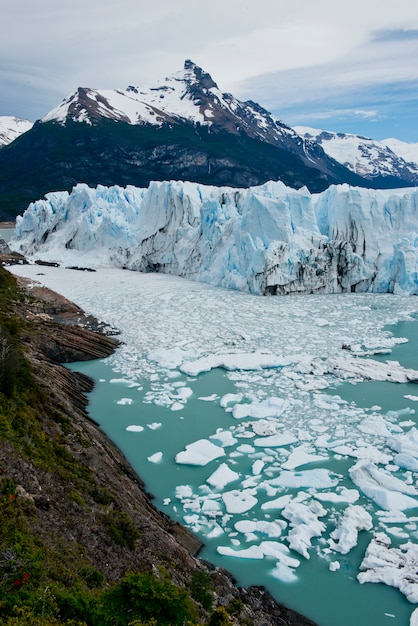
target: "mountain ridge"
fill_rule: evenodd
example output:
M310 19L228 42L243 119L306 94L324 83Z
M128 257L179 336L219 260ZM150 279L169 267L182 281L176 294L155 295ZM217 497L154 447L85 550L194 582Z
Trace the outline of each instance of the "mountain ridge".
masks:
M26 132L0 151L0 219L12 219L32 202L52 191L69 190L80 181L89 184L147 186L151 180L187 180L204 184L239 187L261 184L270 180L280 180L296 189L306 185L312 192L321 191L330 185L346 182L352 185L366 186L370 183L328 156L317 143L306 140L259 105L251 101L241 102L230 94L222 94L211 77L188 59L183 70L150 88L129 86L126 90L97 90L80 87Z
M414 148L414 144L407 144L398 140L390 139L379 141L360 135L330 131L304 126L295 126L295 131L307 140L312 140L318 143L328 155L352 171L371 181L381 176L398 177L413 185L418 185L418 146Z

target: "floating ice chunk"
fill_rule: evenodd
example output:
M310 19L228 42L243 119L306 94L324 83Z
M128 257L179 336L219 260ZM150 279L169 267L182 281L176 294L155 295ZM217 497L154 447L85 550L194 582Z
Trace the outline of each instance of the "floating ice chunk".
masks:
M131 387L137 385L132 380L124 378L114 378L109 380L109 383L116 384L125 384Z
M324 364L325 373L331 373L342 379L357 378L365 380L384 381L402 383L413 382L418 379L418 371L402 367L398 362L390 362L384 363L370 359L365 359L358 357L345 357L332 357L327 359Z
M325 461L329 458L326 456L315 454L312 452L313 448L307 444L302 444L302 445L294 449L290 454L286 462L282 464L282 468L288 470L292 470L300 466L321 461Z
M366 496L372 499L382 508L388 510L395 510L399 511L408 509L418 507L418 499L411 497L418 495L416 490L412 485L408 485L385 470L377 468L373 463L366 461L359 461L356 465L349 469L349 473L352 480Z
M412 401L418 402L418 396L412 395L406 394L408 395L404 395L404 398L407 399L408 399Z
M226 546L219 546L217 549L218 553L228 556L250 559L262 559L265 557L270 557L275 558L287 565L289 567L295 568L300 565L300 561L290 555L290 551L285 545L278 542L270 541L266 541L258 545L249 546L251 547L238 551Z
M282 471L278 477L273 479L268 483L272 486L276 486L294 488L307 488L328 489L337 485L339 480L338 477L327 469L319 468L318 469L299 471L294 472L290 471Z
M257 476L257 475L261 474L262 471L265 465L265 463L263 460L259 459L255 461L252 466L252 471L253 475Z
M149 462L156 463L162 462L161 461L163 457L163 453L162 452L158 452L154 454L148 457L147 457Z
M147 357L149 361L156 362L161 367L168 369L176 369L187 359L191 359L199 357L201 354L194 349L185 350L179 347L173 347L175 348L165 349L161 348L148 353Z
M180 370L187 375L196 376L204 372L208 372L215 368L223 368L230 371L239 370L258 370L268 368L275 368L282 367L290 363L289 359L279 356L267 353L259 352L251 353L238 353L216 354L210 355L190 362L186 362L180 366Z
M248 489L243 491L235 490L222 494L222 498L225 504L227 512L232 514L239 513L243 513L253 508L257 504L258 500L254 495L255 491L254 489Z
M308 503L297 502L293 500L282 510L282 516L287 519L292 527L288 534L288 540L290 548L298 552L308 560L310 557L309 550L312 538L321 536L326 529L325 524L318 519L326 514L326 510L317 502L313 500Z
M389 447L397 452L408 455L414 457L418 459L418 431L416 428L412 428L407 432L403 434L395 435L388 438L386 442Z
M210 440L214 441L223 447L228 447L233 445L237 443L237 439L233 435L231 431L227 430L223 430L219 429L215 434L210 436Z
M332 561L334 562L330 562L329 567L329 571L333 572L339 570L341 566L340 562L338 561Z
M261 505L261 510L280 510L286 507L292 499L292 495L284 495L272 500L266 502Z
M234 526L237 531L245 534L250 533L259 533L264 534L272 538L280 537L283 531L287 527L287 523L281 520L271 522L263 520L254 521L246 520L241 520L236 522Z
M209 396L204 396L198 397L199 400L208 402L212 402L217 400L219 396L215 393Z
M214 517L218 516L222 514L222 508L220 504L217 500L207 498L203 501L201 509L204 514L209 517Z
M218 524L214 524L211 531L209 533L208 531L207 537L210 538L217 538L224 534L224 531L222 527Z
M376 464L389 464L392 460L392 455L383 452L374 446L370 445L368 446L360 447L354 450L351 456L353 456L359 459L365 459Z
M289 405L289 401L276 397L272 397L260 402L254 402L247 404L237 404L233 407L232 414L234 418L239 419L250 417L256 418L279 417L286 409Z
M126 431L135 432L142 432L144 429L144 427L140 425L130 425L126 427Z
M179 402L175 402L171 405L170 409L173 411L179 411L184 409L184 404Z
M408 539L409 537L409 533L408 533L403 529L399 527L386 527L386 532L391 535L398 538Z
M341 487L339 493L333 492L319 492L314 494L313 497L318 500L322 502L341 503L353 503L357 501L360 497L360 493L355 489L348 489L344 487Z
M178 485L176 488L175 493L177 498L181 500L188 499L186 498L191 498L193 495L193 491L191 486L189 485Z
M155 430L161 427L162 425L162 423L154 422L146 425L151 430Z
M297 438L293 434L289 432L285 432L278 434L269 436L261 438L256 438L254 441L254 445L258 447L266 447L271 448L285 446L289 445L296 442Z
M330 401L332 398L329 396L322 394L313 394L313 403L317 408L325 410L336 411L340 410L340 406L339 403Z
M121 405L129 405L133 404L133 399L129 398L121 398L120 400L116 401L116 404Z
M243 398L244 397L242 393L235 394L231 393L228 393L223 396L220 401L220 406L225 409L228 405L237 403L242 402Z
M410 620L409 626L418 626L418 608L411 613Z
M191 388L184 386L182 386L177 389L177 392L173 397L178 400L183 402L185 401L193 395L193 392Z
M251 454L255 452L255 448L252 446L248 444L240 444L242 445L238 446L236 450L241 453L244 454Z
M418 472L418 459L408 454L401 454L396 454L393 460L397 466L414 472Z
M406 597L412 603L418 603L418 576L417 572L418 552L418 545L411 542L406 543L397 548L390 548L391 540L385 533L377 533L374 538L370 542L360 567L362 571L357 576L360 583L370 582L381 583L398 588Z
M226 463L221 463L215 472L205 481L210 485L220 490L224 488L228 484L238 479L240 474L230 469Z
M180 464L197 465L202 466L206 465L213 460L226 455L223 448L214 444L210 441L206 439L200 439L186 446L185 450L177 454L175 458L176 462Z
M357 543L358 539L358 532L362 530L370 530L373 526L373 522L369 513L361 506L354 505L347 507L336 529L330 535L331 539L329 543L332 549L346 555ZM333 540L339 541L337 543Z
M261 419L258 421L250 423L252 429L255 434L259 436L263 436L274 435L282 429L284 425L280 422L274 419Z
M275 578L279 580L284 583L292 583L296 581L298 577L296 575L293 569L280 561L276 563L275 568L271 571L271 575Z
M390 437L393 433L393 425L389 422L379 415L371 415L361 421L358 427L360 431L366 434L371 434L377 437Z

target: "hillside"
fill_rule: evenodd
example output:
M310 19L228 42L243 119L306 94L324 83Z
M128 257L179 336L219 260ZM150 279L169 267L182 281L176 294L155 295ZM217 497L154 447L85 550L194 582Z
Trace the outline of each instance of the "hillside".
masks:
M0 268L0 526L0 581L0 610L3 625L29 626L65 624L94 626L109 624L237 624L307 626L312 622L279 606L261 588L237 589L226 572L209 567L195 557L200 547L199 541L181 526L156 510L142 484L119 451L87 416L85 393L92 388L92 380L67 370L59 363L107 356L117 347L117 338L107 335L108 330L63 298L43 288L31 288Z

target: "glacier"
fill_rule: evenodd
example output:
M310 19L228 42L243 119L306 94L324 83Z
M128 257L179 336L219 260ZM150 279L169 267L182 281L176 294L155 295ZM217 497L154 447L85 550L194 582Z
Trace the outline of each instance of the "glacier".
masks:
M17 218L15 236L10 245L12 249L30 257L77 266L81 259L92 267L102 266L167 273L218 286L263 295L273 294L366 292L418 295L418 188L387 190L360 189L346 185L333 186L320 194L312 194L305 188L291 189L279 181L243 189L208 186L187 182L151 182L147 188L113 186L92 188L83 183L76 185L71 192L53 192L33 203Z

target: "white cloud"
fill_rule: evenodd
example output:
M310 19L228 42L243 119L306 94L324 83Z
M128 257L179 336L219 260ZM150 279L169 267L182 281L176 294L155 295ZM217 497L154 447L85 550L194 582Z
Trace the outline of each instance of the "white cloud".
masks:
M15 0L2 9L2 36L0 40L0 115L7 113L3 108L26 92L27 106L33 101L50 101L49 109L80 85L108 88L153 82L181 68L185 58L191 58L211 74L222 90L258 101L271 110L280 110L281 106L319 101L328 95L343 94L387 83L417 79L418 39L395 35L418 28L418 3L413 0L353 0L349 3L330 0L258 0L213 0L209 3L199 3L194 0L155 0L146 4L144 0L72 0L71 4L50 0ZM36 113L43 116L47 109Z

